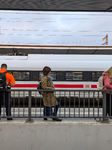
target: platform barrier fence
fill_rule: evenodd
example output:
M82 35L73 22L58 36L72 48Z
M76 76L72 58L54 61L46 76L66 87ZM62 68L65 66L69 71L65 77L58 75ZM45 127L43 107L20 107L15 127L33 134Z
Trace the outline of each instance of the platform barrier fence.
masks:
M6 92L0 92L0 98L1 114L0 119L5 118L9 119L14 118L27 118L27 121L31 122L34 118L62 118L97 118L102 120L102 122L106 122L108 118L112 118L112 101L111 90L60 90L28 90L22 89L24 90L19 90L11 89L13 90L9 90ZM44 93L46 101L48 100L48 92L50 96L49 101L51 105L52 103L52 94L54 94L56 99L60 104L58 111L56 116L56 105L51 108L48 116L46 109L43 104L43 96L39 94L39 91ZM109 100L107 100L107 91L108 93Z

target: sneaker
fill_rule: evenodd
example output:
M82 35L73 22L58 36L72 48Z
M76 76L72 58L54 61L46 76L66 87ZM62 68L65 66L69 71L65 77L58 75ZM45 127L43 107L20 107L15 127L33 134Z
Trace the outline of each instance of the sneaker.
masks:
M7 120L14 120L11 118L7 118Z
M62 121L62 119L56 118L52 118L54 122L55 121Z
M42 120L46 121L49 119L45 118Z

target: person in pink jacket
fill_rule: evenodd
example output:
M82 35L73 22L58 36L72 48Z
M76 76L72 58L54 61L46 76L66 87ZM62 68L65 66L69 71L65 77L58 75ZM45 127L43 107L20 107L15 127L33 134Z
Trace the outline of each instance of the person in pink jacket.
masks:
M112 90L112 67L111 67L106 71L101 74L104 75L103 82L104 80L104 86L103 90ZM108 92L106 92L106 115L108 112L109 116L112 116L112 93ZM111 103L111 115L110 112L110 101Z

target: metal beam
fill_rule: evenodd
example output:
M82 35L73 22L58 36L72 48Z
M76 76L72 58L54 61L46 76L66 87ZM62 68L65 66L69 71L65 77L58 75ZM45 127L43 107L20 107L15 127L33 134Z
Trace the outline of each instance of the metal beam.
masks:
M95 1L91 0L0 0L0 10L19 10L36 11L87 11L98 12L103 12L107 11L112 12L112 0L93 0Z
M22 49L20 48L25 49L83 49L83 50L87 49L85 50L90 49L97 50L95 49L101 50L99 49L103 50L108 49L108 50L112 50L112 46L74 46L66 45L68 46L64 45L65 46L57 45L59 46L55 45L26 45L18 44L20 45L16 44L12 45L14 44L0 44L0 49L3 48L7 48L5 49L10 48L8 49L13 48L11 49L15 48L19 48Z

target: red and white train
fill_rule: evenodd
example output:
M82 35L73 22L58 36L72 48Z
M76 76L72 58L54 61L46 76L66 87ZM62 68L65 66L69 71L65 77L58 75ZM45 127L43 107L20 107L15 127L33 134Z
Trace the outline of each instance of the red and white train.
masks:
M56 54L58 55L52 54L30 54L27 56L0 56L0 65L5 62L8 66L8 71L11 71L15 78L16 82L15 86L11 88L16 89L36 89L38 82L41 78L42 70L45 66L49 66L51 69L51 77L52 75L54 85L56 89L83 89L97 89L97 82L99 77L102 73L102 72L106 70L112 66L112 56L110 55L68 55Z

